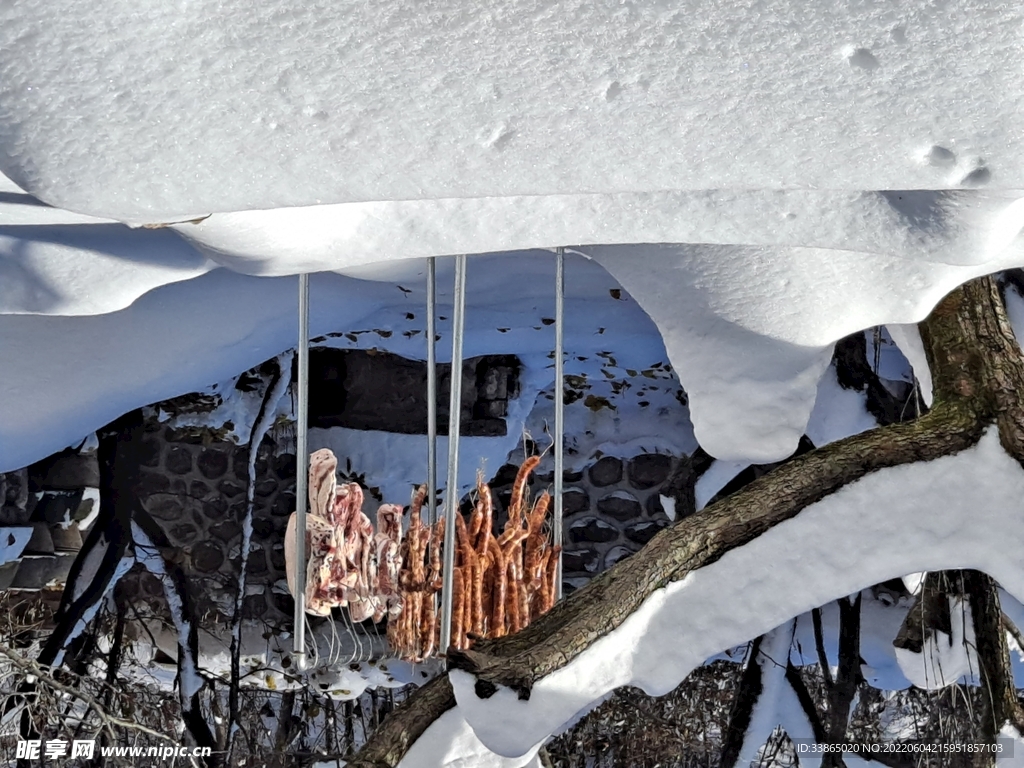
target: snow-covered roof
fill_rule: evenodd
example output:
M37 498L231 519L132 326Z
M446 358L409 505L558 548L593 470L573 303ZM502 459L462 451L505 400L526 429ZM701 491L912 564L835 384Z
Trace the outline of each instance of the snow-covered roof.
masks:
M1024 177L1019 7L971 0L951 8L923 0L863 4L595 3L522 0L493 7L453 0L442 3L159 1L146 5L55 0L0 7L0 167L12 180L0 177L0 345L9 364L0 380L0 470L42 457L124 410L222 380L294 344L294 284L245 278L336 271L374 281L422 280L422 269L400 261L432 255L522 251L565 244L601 265L655 323L689 397L697 439L717 457L766 462L787 455L806 426L833 341L864 326L916 323L951 287L979 275L1024 263ZM529 263L502 258L473 277L471 308L491 308L495 323L468 329L483 352L516 351L494 328L524 320L553 288ZM313 324L369 322L396 310L388 291L325 276L313 293L332 303ZM597 296L592 274L576 298ZM904 352L913 356L913 329L902 334ZM121 222L172 225L161 229L132 228ZM622 340L641 327L630 319Z
M583 0L523 0L483 5L472 0L366 2L203 0L149 2L76 0L5 3L0 19L0 170L46 202L75 211L133 221L163 221L227 211L352 202L595 194L708 189L942 189L968 184L1024 189L1024 89L1019 66L1022 16L1018 4L968 0L951 5L923 0L860 3L590 2Z

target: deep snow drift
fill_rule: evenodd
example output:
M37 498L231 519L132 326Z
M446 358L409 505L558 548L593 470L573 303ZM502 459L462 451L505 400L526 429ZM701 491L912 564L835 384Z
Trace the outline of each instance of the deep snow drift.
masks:
M362 201L536 196L694 189L938 189L974 185L1024 189L1024 144L1018 128L1024 100L1019 64L1022 12L1014 5L965 0L952 7L923 0L848 5L828 3L593 3L580 0L517 0L490 8L467 0L386 3L207 0L149 2L143 14L132 1L39 0L3 5L0 20L0 170L48 203L85 213L135 221L170 221L223 211Z

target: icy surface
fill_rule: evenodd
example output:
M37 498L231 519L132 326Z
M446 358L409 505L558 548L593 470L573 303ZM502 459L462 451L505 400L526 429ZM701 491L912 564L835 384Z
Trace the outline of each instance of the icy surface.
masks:
M813 505L743 547L655 593L616 630L598 640L565 667L537 681L528 701L521 701L513 691L503 688L486 701L476 697L473 676L457 670L450 675L462 713L487 747L502 755L523 755L582 708L618 686L633 684L656 696L667 692L706 658L775 627L794 616L869 585L915 571L973 567L991 574L1011 595L1024 596L1018 553L1024 544L1024 529L1012 513L1024 491L1024 470L1001 449L997 432L990 429L977 446L954 456L875 472Z
M330 203L719 188L930 189L972 185L1024 188L1024 146L1018 128L1024 102L1019 66L1021 14L1014 6L966 0L949 9L921 0L853 6L797 3L736 5L710 0L690 4L588 3L577 0L521 0L482 11L478 3L452 0L426 6L410 0L382 5L353 2L249 3L237 0L150 3L142 14L132 2L61 1L5 4L0 17L0 170L44 201L74 210L121 219L172 220L220 211Z

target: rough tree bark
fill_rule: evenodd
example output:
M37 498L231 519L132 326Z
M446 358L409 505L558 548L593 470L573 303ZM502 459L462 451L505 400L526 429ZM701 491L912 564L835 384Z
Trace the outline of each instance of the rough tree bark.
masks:
M516 690L521 698L528 698L535 681L567 664L597 640L616 628L658 589L718 560L730 550L744 545L846 485L878 470L953 455L976 444L989 424L997 424L1003 447L1024 466L1024 357L1014 337L996 281L988 276L962 286L943 299L919 328L933 377L934 405L929 413L914 421L875 429L809 452L659 534L642 551L605 572L521 632L498 640L482 641L470 651L448 653L450 666L473 673L478 697L492 696L499 685ZM456 704L448 678L442 676L414 693L376 733L350 765L362 768L394 766L431 723Z

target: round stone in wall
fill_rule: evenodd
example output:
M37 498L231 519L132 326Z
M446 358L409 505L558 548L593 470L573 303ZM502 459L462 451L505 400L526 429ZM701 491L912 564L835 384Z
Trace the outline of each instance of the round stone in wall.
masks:
M266 559L264 552L261 548L255 548L250 552L247 564L247 570L249 574L254 575L264 574L267 570Z
M569 531L569 538L575 543L605 543L613 541L619 538L619 531L611 525L595 517L587 517L572 524Z
M274 472L279 479L284 480L289 480L296 477L296 454L286 453L276 457L273 462Z
M212 448L208 448L200 453L196 461L197 467L202 475L208 479L216 479L221 477L227 472L229 464L229 458L227 454L220 450Z
M189 473L192 469L192 456L190 451L186 448L182 446L172 446L167 452L165 460L165 466L167 470L175 474L182 475Z
M212 520L218 520L224 517L228 509L228 502L219 496L215 496L208 501L203 502L203 513L206 518Z
M271 509L272 514L276 516L286 517L296 511L296 498L294 493L286 492L278 495L275 500Z
M218 545L211 541L202 541L192 550L192 560L194 568L200 572L209 573L215 571L220 568L224 561L224 556L222 551Z
M597 461L589 470L589 474L591 482L594 486L603 487L616 484L622 480L623 474L623 465L621 460L610 456L606 456Z
M563 490L563 514L567 516L586 511L590 509L590 499L588 494L583 489L575 488L568 488Z
M226 543L231 541L241 533L241 528L235 521L228 519L210 528L210 533L218 539Z
M282 545L274 545L270 551L270 559L271 567L276 571L284 571L286 564Z
M597 509L601 514L605 514L624 521L633 519L641 516L643 511L639 501L631 494L625 491L616 491L598 500Z
M277 481L273 479L269 478L257 483L254 489L255 494L257 497L264 498L268 497L276 491L278 487Z
M647 489L655 487L664 483L668 477L672 463L672 457L664 454L643 454L632 459L629 464L628 470L630 483L634 488Z
M194 480L190 483L189 494L193 499L205 501L205 500L216 497L216 492L201 480Z
M191 544L195 537L197 532L195 527L188 523L182 523L172 526L169 532L169 536L173 543L179 545L184 545Z
M568 573L577 572L593 573L597 571L598 554L591 550L569 550L563 552L562 556L563 570Z
M166 521L172 521L180 518L183 513L183 508L179 500L176 496L165 493L161 493L150 496L144 496L141 501L144 508L155 518Z
M143 471L137 486L137 491L140 496L144 498L152 495L164 493L170 489L170 481L166 476L157 472L151 472Z
M157 440L151 439L144 439L133 444L133 450L141 465L145 467L155 467L159 466L161 445Z
M246 489L236 482L230 479L226 479L221 481L218 485L218 490L224 495L230 497L238 496L245 493Z

